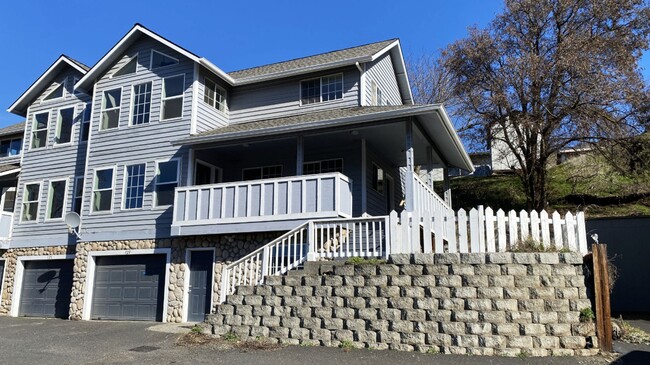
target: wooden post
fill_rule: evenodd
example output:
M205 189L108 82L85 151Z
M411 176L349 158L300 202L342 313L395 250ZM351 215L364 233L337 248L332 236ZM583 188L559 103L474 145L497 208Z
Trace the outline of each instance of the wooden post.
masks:
M415 211L415 199L414 194L415 190L414 185L414 160L413 137L413 121L410 119L405 122L406 130L405 146L406 160L406 170L407 168L405 179L405 209L407 212L411 212Z
M443 169L443 183L444 193L443 195L445 203L451 208L453 208L452 205L452 200L450 183L449 170L447 166L446 165Z
M428 186L432 189L434 189L433 178L433 150L431 146L427 146L427 181Z
M303 136L298 136L297 139L296 160L296 176L298 176L303 175L304 157L304 141Z
M594 282L594 290L596 309L595 313L597 334L601 350L608 352L612 352L612 330L610 304L609 279L607 253L607 245L603 244L593 244L592 247Z

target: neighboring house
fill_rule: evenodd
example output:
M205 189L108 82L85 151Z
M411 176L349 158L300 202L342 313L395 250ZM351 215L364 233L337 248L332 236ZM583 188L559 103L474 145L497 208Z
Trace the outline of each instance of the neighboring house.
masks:
M404 201L407 212L422 209L415 197L446 204L414 174L415 166L426 164L473 171L471 162L441 105L414 105L399 42L395 39L264 66L227 73L208 61L137 24L91 68L62 55L8 110L27 119L11 238L3 243L0 261L5 268L0 314L88 319L199 321L219 301L221 268L300 225L318 218L347 219L353 217L386 215ZM80 213L79 237L70 233L64 219L69 212Z

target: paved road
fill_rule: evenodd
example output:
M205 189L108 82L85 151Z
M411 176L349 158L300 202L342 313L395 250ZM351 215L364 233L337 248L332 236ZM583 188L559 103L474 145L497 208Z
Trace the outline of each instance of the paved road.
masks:
M557 357L551 358L509 358L420 354L389 351L352 350L347 352L337 348L308 347L292 346L270 351L246 351L234 349L222 350L206 347L182 347L174 345L179 334L151 331L152 323L137 322L73 321L46 319L0 317L0 364L153 364L222 364L235 365L258 364L298 365L311 364L361 364L382 365L413 364L460 365L477 364L516 365L529 364L533 365L604 364L609 363L600 357L584 358ZM635 364L649 359L650 352L638 352L624 364ZM625 351L640 350L634 347ZM139 353L138 348L147 351Z

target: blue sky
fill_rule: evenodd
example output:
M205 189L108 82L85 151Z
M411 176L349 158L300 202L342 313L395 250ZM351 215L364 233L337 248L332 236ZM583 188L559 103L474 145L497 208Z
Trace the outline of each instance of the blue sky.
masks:
M502 8L502 1L496 0L345 1L329 0L325 9L322 2L300 2L280 0L248 1L196 1L192 0L176 1L117 1L103 2L71 0L30 1L26 0L7 0L0 5L0 41L3 51L0 60L0 127L23 120L5 111L45 70L60 54L64 53L91 66L100 58L136 23L140 23L185 48L210 60L226 72L396 37L401 39L403 50L407 58L433 52L466 35L468 26L484 27ZM646 54L643 64L649 80L650 58Z

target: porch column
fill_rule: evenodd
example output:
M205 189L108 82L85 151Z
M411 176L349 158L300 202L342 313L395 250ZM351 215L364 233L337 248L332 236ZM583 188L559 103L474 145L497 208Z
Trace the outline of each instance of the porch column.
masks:
M444 198L445 202L450 208L452 207L452 203L451 190L450 183L449 170L447 166L446 165L443 169L443 175Z
M431 146L427 146L427 182L428 186L432 189L434 188L433 175L433 150Z
M414 194L415 190L414 185L414 161L413 138L413 121L410 119L405 122L406 132L405 145L406 161L405 188L405 210L412 213L415 209L415 199Z
M304 157L304 141L303 136L298 136L297 139L296 161L296 175L298 176L303 175Z

